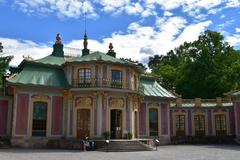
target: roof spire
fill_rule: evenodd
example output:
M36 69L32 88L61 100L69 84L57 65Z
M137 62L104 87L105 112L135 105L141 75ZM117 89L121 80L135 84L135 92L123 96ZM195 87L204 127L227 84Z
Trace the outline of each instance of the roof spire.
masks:
M84 42L83 43L84 49L87 49L88 43L88 39L86 31L85 30L84 38Z
M0 52L3 52L3 49L2 42L0 42Z
M84 49L82 51L82 56L88 55L89 53L89 49L87 48L88 44L88 39L86 25L86 10L84 6L85 2L85 0L83 4L84 12L84 28L85 32L84 35L84 39L83 43Z

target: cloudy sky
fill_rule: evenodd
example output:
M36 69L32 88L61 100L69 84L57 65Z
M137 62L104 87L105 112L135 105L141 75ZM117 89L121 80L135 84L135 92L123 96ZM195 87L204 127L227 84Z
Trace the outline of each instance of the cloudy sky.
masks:
M117 57L131 58L137 60L146 64L149 56L156 54L165 54L170 50L186 41L190 42L196 39L204 30L208 29L220 32L225 36L226 40L237 49L240 49L240 0L0 0L0 42L3 43L5 55L14 55L15 57L10 65L18 65L25 56L30 56L37 59L45 56L51 54L53 44L55 40L56 33L61 33L63 44L67 47L82 49L82 40L84 32L84 13L87 13L87 29L89 40L89 49L92 51L97 51L107 52L109 42L113 43L115 52L117 53ZM65 50L66 54L82 54L71 50Z

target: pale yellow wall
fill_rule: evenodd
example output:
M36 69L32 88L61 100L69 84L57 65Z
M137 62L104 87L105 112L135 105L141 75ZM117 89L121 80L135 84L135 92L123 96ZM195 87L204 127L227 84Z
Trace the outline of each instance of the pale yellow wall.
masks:
M40 101L41 102L46 102L47 104L47 120L46 133L46 137L50 137L51 135L51 124L52 118L51 120L52 108L51 97L47 98L46 97L48 96L44 95L38 95L40 96L33 98L34 97L30 97L30 102L28 114L29 118L28 116L28 136L31 137L32 137L32 130L33 114L33 106L34 102Z
M185 117L185 134L187 137L188 133L188 117L187 110L184 111L186 112L182 112L180 108L178 111L179 112L174 112L174 111L173 109L172 115L173 129L173 136L176 136L176 115L184 115Z
M73 126L72 124L73 128L72 127L73 131L73 137L76 138L77 136L77 110L80 109L89 109L90 111L90 121L91 119L90 126L90 137L93 137L94 135L94 111L96 108L96 101L92 96L82 95L78 95L74 97L73 104ZM90 98L92 102L91 102L92 104L91 105L83 104L76 105L76 99L81 97L82 98Z
M116 109L121 110L122 112L122 137L124 136L123 134L126 129L126 122L125 124L126 120L126 99L125 97L115 96L110 96L106 99L108 99L107 103L108 105L107 113L107 117L106 121L107 121L106 127L107 125L107 130L110 131L111 129L111 110ZM121 101L123 102L122 106L121 104L115 104L110 102L111 100L112 99L116 99L116 101Z
M221 114L226 116L226 121L227 135L230 135L230 131L229 116L228 111L223 111L222 109L218 109L215 113L213 110L212 114L213 112L212 117L212 125L213 135L216 135L216 130L215 119L215 115Z
M147 103L146 106L147 106L146 113L146 128L147 136L150 136L149 125L149 109L154 108L158 110L158 136L162 135L161 134L161 129L160 131L161 125L161 121L160 114L161 116L160 108L159 104L154 102L149 102L151 103Z
M197 115L204 115L205 127L205 135L208 135L208 123L207 110L204 110L204 111L200 109L196 109L196 110L192 112L192 135L195 136L195 129L194 116Z

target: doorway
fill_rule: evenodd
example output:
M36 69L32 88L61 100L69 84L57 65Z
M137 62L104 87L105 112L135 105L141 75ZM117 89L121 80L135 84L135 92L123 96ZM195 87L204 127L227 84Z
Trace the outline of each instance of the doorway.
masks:
M80 139L85 139L85 138L90 136L90 109L78 109L77 112L77 138Z
M122 137L122 110L116 109L112 109L111 112L111 138L114 139L121 139Z

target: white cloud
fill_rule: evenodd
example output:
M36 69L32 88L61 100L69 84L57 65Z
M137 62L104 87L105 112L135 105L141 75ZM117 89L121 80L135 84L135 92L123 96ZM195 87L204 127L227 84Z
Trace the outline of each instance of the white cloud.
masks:
M30 0L32 1L26 0L15 0L15 6L16 6L21 10L26 13L31 15L32 14L37 14L35 13L42 15L51 14L55 14L60 17L78 18L80 16L86 12L91 17L96 17L97 15L95 12L93 5L91 2L92 1L72 0L68 1L64 0Z
M130 15L141 15L141 17L155 16L159 15L158 10L159 9L163 10L165 16L172 16L171 11L178 8L190 16L202 20L209 15L202 13L207 10L208 14L215 14L223 10L223 9L231 7L231 8L240 6L240 0L68 0L70 1L62 0L15 0L15 5L19 8L24 12L28 14L38 14L42 15L51 14L55 14L60 17L77 18L83 14L85 9L90 17L97 17L100 12L110 13L114 15L118 15L122 13L126 13Z
M240 35L236 34L229 36L226 38L226 41L230 43L230 45L235 46L240 46Z
M51 53L51 48L44 44L38 44L32 41L24 40L19 40L7 38L1 38L0 36L0 41L1 41L4 48L3 50L4 56L9 55L14 56L14 57L10 64L15 66L19 64L23 59L23 56L28 56L32 57L36 59L41 58Z
M169 50L173 49L178 46L185 41L192 41L197 39L198 35L204 31L211 23L211 21L206 21L199 23L187 25L187 23L185 19L181 17L171 17L167 18L158 18L156 22L156 27L152 26L142 26L139 22L135 22L130 24L127 29L127 33L113 33L110 37L102 39L101 42L91 39L89 41L89 46L88 48L92 51L96 51L98 50L106 53L108 50L108 46L111 41L113 43L115 52L117 53L117 57L132 58L133 60L137 60L141 62L147 63L148 57L154 54L166 54ZM11 64L11 65L15 65L19 64L22 59L23 55L27 56L29 55L34 58L40 58L45 56L51 54L52 48L45 44L38 44L31 41L27 41L3 38L0 39L3 43L5 53L9 55L14 55L15 57ZM69 47L77 48L82 49L82 40L73 40L69 42L64 44L64 46ZM62 36L64 40L64 35L62 35Z
M166 16L172 16L174 14L168 11L165 11L163 15Z
M235 32L238 33L240 33L240 27L238 28L239 27L235 28Z

